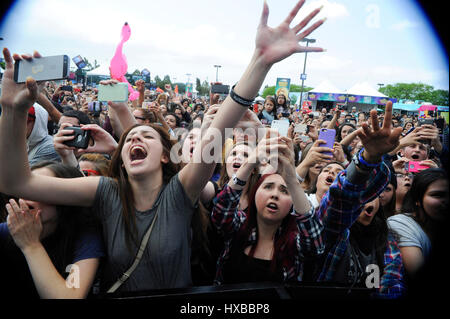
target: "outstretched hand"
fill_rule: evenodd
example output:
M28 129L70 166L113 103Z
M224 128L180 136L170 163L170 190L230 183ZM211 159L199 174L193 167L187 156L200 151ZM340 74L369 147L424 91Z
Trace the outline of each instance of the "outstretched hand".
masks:
M399 127L392 129L391 123L392 117L392 103L390 100L386 105L385 114L382 127L380 129L376 110L372 110L370 114L371 125L370 129L367 123L363 123L357 134L361 141L364 147L363 158L370 162L376 163L380 161L382 156L395 149L399 143L399 139L403 129Z
M292 10L286 19L276 28L272 28L267 25L269 10L267 3L265 1L261 18L256 37L256 49L258 54L263 60L269 66L286 58L294 53L307 52L323 52L324 49L317 47L310 47L302 46L298 43L301 41L321 25L327 19L321 19L305 30L306 25L320 12L321 8L317 8L298 24L291 29L290 25L303 5L306 0L300 0Z
M14 60L19 61L23 59L30 60L33 58L40 58L41 56L38 52L34 51L33 57L29 55L22 55L14 54L12 58L8 48L3 48L3 54L5 62L5 70L2 81L2 91L0 100L0 104L4 107L14 107L23 110L27 110L38 100L39 90L37 82L31 77L27 78L26 83L16 83L14 80Z

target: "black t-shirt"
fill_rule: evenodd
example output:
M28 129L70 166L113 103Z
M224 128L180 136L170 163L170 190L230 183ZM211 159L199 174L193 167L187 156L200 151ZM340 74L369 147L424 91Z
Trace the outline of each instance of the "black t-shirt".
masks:
M248 256L243 251L232 253L229 260L225 262L223 274L224 276L224 283L228 284L252 282L282 282L282 278L281 274L271 271L271 260L264 260Z

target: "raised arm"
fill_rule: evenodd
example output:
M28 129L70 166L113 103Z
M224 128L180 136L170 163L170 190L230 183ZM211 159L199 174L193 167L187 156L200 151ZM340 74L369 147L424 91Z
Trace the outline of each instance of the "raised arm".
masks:
M58 123L61 117L61 111L60 113L53 104L47 97L44 93L40 93L38 96L37 102L47 111L50 117L53 122Z
M3 51L6 67L3 77L0 103L2 107L2 114L0 118L0 164L0 191L9 195L56 205L68 205L91 206L94 200L99 180L97 177L65 179L32 174L28 161L26 145L26 123L28 110L38 98L38 89L36 81L29 77L25 84L19 84L14 82L14 63L9 51L6 47ZM14 59L21 60L20 56L14 54ZM40 58L39 54L35 51L34 58ZM32 59L32 56L21 56L27 59Z
M300 0L285 20L276 28L271 28L267 25L269 10L267 3L264 3L263 11L256 35L256 47L252 58L246 70L234 88L235 94L251 102L257 94L268 72L273 65L295 53L302 52L322 52L323 48L299 46L299 42L322 24L325 20L320 20L303 31L307 24L319 13L320 9L314 10L310 15L297 25L290 29L290 25L305 1ZM194 153L194 160L183 168L179 175L180 180L192 202L196 201L201 191L212 175L215 165L219 161L225 136L225 128L234 128L248 108L240 104L228 96L223 103L211 126L200 142L201 147L197 147ZM213 156L214 160L207 161L202 155L214 149Z

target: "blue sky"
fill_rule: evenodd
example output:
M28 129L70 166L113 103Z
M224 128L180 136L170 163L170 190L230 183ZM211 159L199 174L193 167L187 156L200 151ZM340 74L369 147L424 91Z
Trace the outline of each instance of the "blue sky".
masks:
M91 60L97 59L102 66L93 73L107 74L109 64L120 38L121 27L126 20L132 29L131 39L123 47L128 60L128 72L144 68L150 69L152 77L170 75L173 80L186 82L188 72L192 82L197 76L202 80L214 81L216 76L215 64L223 65L219 70L219 80L227 84L233 84L238 81L253 52L256 30L263 4L263 0L236 0L218 1L214 0L166 1L155 0L139 1L111 1L23 0L17 2L3 21L0 32L0 36L4 38L3 45L15 52L32 52L35 48L44 55L66 54L72 57L79 54ZM314 87L324 80L330 81L340 89L345 90L357 83L366 81L377 89L377 83L392 84L400 82L420 82L433 85L437 89L449 89L448 60L431 26L414 0L309 0L305 5L293 25L307 12L323 4L324 8L319 18L327 16L326 24L309 36L317 40L315 45L328 49L325 53L308 54L306 71L308 77L304 85ZM303 69L304 54L297 54L274 66L268 75L263 85L275 85L277 76L291 78L291 83L300 83L299 76ZM270 9L269 26L275 26L283 20L295 4L295 0L267 0Z

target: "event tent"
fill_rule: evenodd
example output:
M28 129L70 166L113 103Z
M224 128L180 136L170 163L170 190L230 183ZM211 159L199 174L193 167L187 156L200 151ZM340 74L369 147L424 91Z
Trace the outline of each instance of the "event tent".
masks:
M308 100L313 101L332 101L338 103L346 103L348 108L355 107L362 111L368 111L376 105L385 105L390 100L395 103L397 99L392 99L375 89L367 82L356 83L349 89L344 91L339 89L330 82L325 80L309 92L308 93Z

